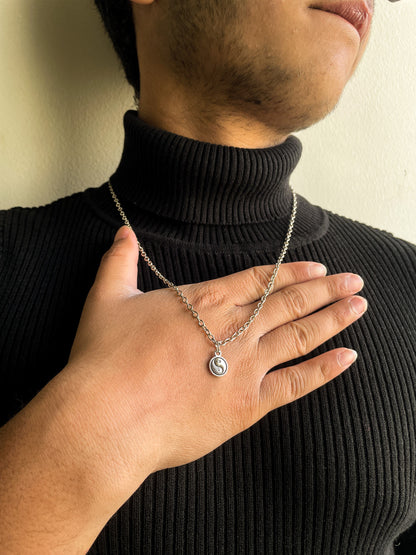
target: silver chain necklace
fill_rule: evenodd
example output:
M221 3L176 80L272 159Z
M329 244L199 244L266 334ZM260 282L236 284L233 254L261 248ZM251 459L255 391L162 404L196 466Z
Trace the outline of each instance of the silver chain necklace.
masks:
M287 251L292 233L297 210L297 196L290 184L293 195L293 203L291 217L285 241L281 252L274 269L267 287L252 315L240 328L229 337L220 341L215 338L192 305L184 295L180 289L159 272L144 250L139 241L137 241L140 253L149 266L159 279L170 288L176 291L192 314L197 320L199 325L216 347L215 354L210 360L209 365L209 369L213 375L218 377L223 376L228 372L228 363L221 353L221 346L233 341L245 331L256 317L263 306L273 286L278 270ZM112 197L124 223L132 230L132 227L124 212L109 179L108 184Z

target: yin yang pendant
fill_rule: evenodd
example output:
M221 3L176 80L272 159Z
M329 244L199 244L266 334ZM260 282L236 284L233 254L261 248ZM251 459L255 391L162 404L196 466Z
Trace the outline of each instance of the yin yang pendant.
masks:
M211 372L214 376L220 377L225 375L227 373L228 369L228 364L224 357L218 355L214 355L216 356L212 357L209 363L209 368Z

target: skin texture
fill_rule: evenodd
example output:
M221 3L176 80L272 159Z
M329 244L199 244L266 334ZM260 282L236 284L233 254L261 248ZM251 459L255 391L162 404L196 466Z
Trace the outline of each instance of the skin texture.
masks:
M311 8L312 0L229 0L225 3L219 0L184 0L180 2L165 0L132 0L141 77L140 117L152 125L198 140L237 147L262 148L281 143L292 132L306 128L322 119L334 109L346 84L355 71L368 43L369 32L361 39L355 29L337 16ZM373 9L373 0L368 0L369 9Z

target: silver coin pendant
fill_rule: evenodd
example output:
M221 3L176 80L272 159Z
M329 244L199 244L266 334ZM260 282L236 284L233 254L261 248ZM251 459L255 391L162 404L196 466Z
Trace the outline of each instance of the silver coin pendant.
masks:
M214 376L220 377L226 374L228 370L228 364L226 360L221 356L215 355L217 356L212 357L209 363L209 368L211 372Z

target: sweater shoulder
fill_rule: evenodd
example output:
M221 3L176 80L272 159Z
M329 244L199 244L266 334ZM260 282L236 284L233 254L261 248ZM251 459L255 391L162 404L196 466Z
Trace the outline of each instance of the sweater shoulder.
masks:
M92 210L86 194L94 189L92 188L66 196L36 207L28 207L16 206L11 208L0 210L0 262L2 267L7 259L18 256L20 252L27 255L30 249L45 243L52 247L60 243L60 248L82 242L81 237L86 234L93 228L95 232L102 227L108 228Z
M393 233L387 230L375 227L365 223L331 212L327 210L329 218L329 233L332 241L340 247L347 249L350 254L355 253L361 256L370 256L381 261L404 264L415 273L416 269L416 244L397 236Z
M1 242L4 249L7 245L7 240L12 240L17 242L39 226L43 226L46 224L52 224L58 221L62 223L62 217L69 222L75 220L71 217L81 209L83 204L82 193L75 193L69 196L60 198L49 203L33 207L24 207L19 205L6 209L0 210L0 224Z
M61 212L63 210L68 211L71 207L76 208L85 203L83 198L86 192L91 189L85 189L87 190L77 192L64 196L43 204L31 207L19 205L4 209L0 209L0 218L3 222L11 218L22 218L30 220L38 219L47 214L52 214Z

